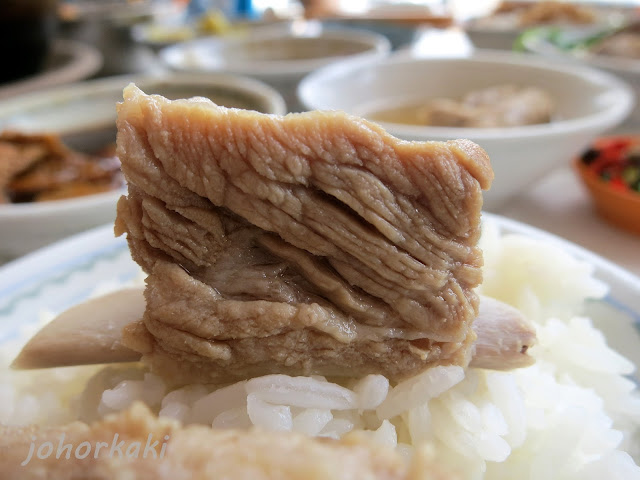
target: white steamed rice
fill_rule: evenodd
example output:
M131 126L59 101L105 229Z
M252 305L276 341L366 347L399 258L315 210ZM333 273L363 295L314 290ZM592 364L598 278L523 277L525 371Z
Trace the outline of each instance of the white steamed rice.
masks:
M142 400L161 415L220 428L246 428L253 425L272 430L301 432L315 436L338 438L355 429L368 431L374 440L408 455L418 446L428 445L441 461L461 473L464 479L626 479L640 479L640 468L635 464L640 458L640 396L636 384L626 376L632 373L635 365L608 347L604 336L582 312L585 300L604 297L608 288L592 276L592 267L576 260L556 247L518 235L501 236L491 223L485 222L482 243L485 260L483 293L516 306L535 323L539 344L529 351L536 359L536 365L507 373L451 366L434 368L394 386L380 374L351 380L271 375L216 388L210 385L191 385L169 392L161 378L134 364L104 367L77 367L34 372L12 372L6 367L22 345L3 345L0 374L0 422L16 424L57 424L79 419L89 421L128 407L134 400ZM99 292L119 287L111 284ZM25 340L35 332L24 331ZM51 314L43 314L43 322L51 318Z

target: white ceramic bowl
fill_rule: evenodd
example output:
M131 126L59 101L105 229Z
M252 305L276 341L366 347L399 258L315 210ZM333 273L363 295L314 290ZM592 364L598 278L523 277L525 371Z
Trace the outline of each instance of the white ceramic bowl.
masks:
M549 171L567 162L590 143L596 136L623 121L633 106L633 94L628 86L613 76L595 70L573 66L554 65L530 55L520 55L504 52L482 52L467 58L411 58L407 56L397 56L372 64L354 64L343 62L312 73L301 82L298 92L301 100L310 109L341 110L365 117L372 112L387 107L422 102L430 98L439 97L457 98L472 90L507 83L540 87L551 93L557 104L557 119L547 124L505 128L454 128L410 125L379 122L385 129L397 137L409 140L444 140L467 138L479 143L489 154L496 177L491 190L485 193L485 209L496 208Z
M640 59L617 57L600 54L595 54L585 50L573 51L563 50L549 40L549 36L553 34L554 28L539 28L527 31L519 39L520 46L527 51L545 56L549 60L565 63L585 64L589 66L598 68L614 74L625 81L632 87L637 98L640 97ZM640 125L640 101L625 123L626 130L637 133L637 129ZM572 35L572 31L563 31L568 36Z
M273 28L261 30L249 35L237 36L210 37L173 45L161 50L159 54L164 63L172 69L180 71L197 72L217 72L221 71L253 76L273 86L283 95L290 110L295 112L301 108L297 101L296 90L299 81L307 74L323 66L343 59L376 59L387 55L391 47L387 38L379 34L353 29L324 29L320 23L311 22L307 23L289 25L285 28Z
M472 19L465 23L464 29L475 48L484 49L490 49L511 50L520 35L528 29L540 25L521 26L519 20L520 12L509 12ZM594 14L593 22L584 24L567 22L559 19L546 25L560 27L580 32L596 31L612 27L625 21L635 14L633 7L605 5L601 1L602 5L588 7Z
M15 98L9 101L0 102L0 130L11 129L29 132L50 132L60 134L74 148L96 148L115 140L116 103L122 100L122 89L130 82L135 82L144 92L161 94L170 98L182 98L196 96L209 97L218 104L261 111L267 113L283 114L287 111L282 97L271 88L253 79L227 75L190 75L178 74L159 77L119 77L76 84ZM18 204L0 204L0 257L5 259L18 256L74 233L114 220L116 203L123 190L65 200Z

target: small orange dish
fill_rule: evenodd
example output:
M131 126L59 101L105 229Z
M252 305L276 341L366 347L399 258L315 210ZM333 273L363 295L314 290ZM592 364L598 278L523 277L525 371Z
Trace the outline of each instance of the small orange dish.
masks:
M574 159L573 166L592 197L596 210L605 220L618 227L636 234L640 235L640 191L635 190L629 183L624 182L629 177L628 172L630 167L633 175L637 175L640 165L635 166L640 159L640 137L628 136L613 136L598 139L591 148L580 157Z

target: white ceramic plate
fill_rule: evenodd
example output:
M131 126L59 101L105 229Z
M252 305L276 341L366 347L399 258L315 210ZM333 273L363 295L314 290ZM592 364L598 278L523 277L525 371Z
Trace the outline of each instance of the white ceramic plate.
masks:
M0 344L18 337L22 328L35 324L43 311L58 312L86 299L98 286L107 285L113 287L132 280L140 274L140 268L131 260L125 237L113 237L113 226L109 224L59 242L6 265L0 268ZM610 292L604 301L593 302L590 309L596 323L606 334L611 345L633 361L636 365L640 365L640 279L598 256L571 243L532 227L501 217L485 213L484 217L497 225L503 233L516 233L543 240L558 246L575 257L595 265L595 276L610 285Z

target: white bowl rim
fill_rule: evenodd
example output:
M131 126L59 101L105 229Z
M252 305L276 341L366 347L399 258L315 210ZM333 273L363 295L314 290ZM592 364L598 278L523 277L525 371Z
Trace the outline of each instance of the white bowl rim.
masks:
M114 204L114 214L115 212L115 204L120 196L126 195L126 187L122 187L110 191L65 199L37 202L13 203L0 204L0 221L9 219L39 217L50 214L59 214L61 215L74 213L80 210L88 210L110 204Z
M612 21L611 17L616 14L620 14L624 15L632 12L635 6L622 3L615 3L595 2L591 4L583 2L585 6L593 10L596 16L593 22L584 24L558 21L550 25L573 29L577 31L582 30L595 29L610 26ZM464 30L472 34L477 33L506 34L510 35L522 33L528 29L545 25L527 26L519 26L514 22L510 25L502 25L494 23L486 23L486 19L492 16L493 14L487 16L472 18L464 22Z
M28 93L33 93L46 88L79 81L87 78L96 73L104 63L103 54L96 48L85 43L69 40L58 40L54 42L52 56L68 56L68 61L60 65L53 65L34 75L25 78L0 85L0 99L4 100Z
M161 49L158 54L162 61L173 70L189 72L230 72L243 75L256 75L264 77L277 77L298 75L303 75L336 61L355 58L373 58L385 56L391 51L391 42L382 34L352 28L324 27L317 33L299 35L287 30L266 30L256 32L248 36L238 37L207 37L178 43ZM206 67L186 67L172 60L172 56L178 51L185 49L196 48L202 45L242 44L258 40L285 39L290 38L334 39L350 41L369 45L369 49L350 55L338 55L302 60L255 61L249 62L228 64L222 63L218 66Z
M479 49L469 56L433 57L410 58L405 55L393 55L375 62L361 63L345 61L324 67L306 76L298 85L298 97L307 108L329 110L334 108L311 100L317 84L326 80L346 73L383 66L413 63L469 62L494 63L559 72L593 83L605 86L608 91L615 92L617 101L612 103L602 111L571 119L562 119L545 124L498 128L466 128L418 126L387 122L374 122L397 135L418 138L425 138L430 135L440 138L449 137L483 140L501 139L510 140L543 136L560 136L587 129L599 129L612 127L625 118L631 111L635 102L635 96L631 87L613 75L587 66L559 64L546 61L537 55Z
M573 52L563 50L552 43L545 41L544 33L552 27L539 27L526 31L527 35L522 38L524 48L529 52L544 56L545 58L556 61L574 61L579 65L585 64L597 67L613 70L620 73L640 75L640 59L611 56L613 55L598 54L587 51ZM545 48L540 48L542 44Z
M171 72L164 72L157 74L131 75L115 76L58 86L35 93L24 94L10 99L0 101L0 119L11 114L50 103L52 97L67 99L83 95L97 95L115 90L121 90L130 83L134 83L144 90L144 86L156 84L206 86L210 87L223 86L231 90L236 90L245 92L254 98L262 100L269 109L269 113L283 115L287 112L286 105L281 95L272 87L259 80L252 78L230 73L205 72L199 73Z
M572 56L572 58L578 61L587 63L587 64L602 68L606 68L620 72L640 75L640 60L630 58L618 57L608 55L591 53L583 56Z
M258 80L231 74L202 74L170 73L157 75L125 75L59 86L36 93L20 95L12 99L0 102L0 118L28 109L48 104L52 98L62 97L66 99L85 94L93 94L98 95L118 89L120 90L130 83L134 83L144 89L145 85L157 84L207 86L211 87L224 86L232 90L243 91L264 102L271 114L284 115L287 111L284 99L275 89ZM112 191L53 201L0 204L0 220L21 217L28 218L51 214L68 214L101 206L116 202L119 197L127 191L123 188L112 190ZM56 130L57 134L64 134L65 130Z

